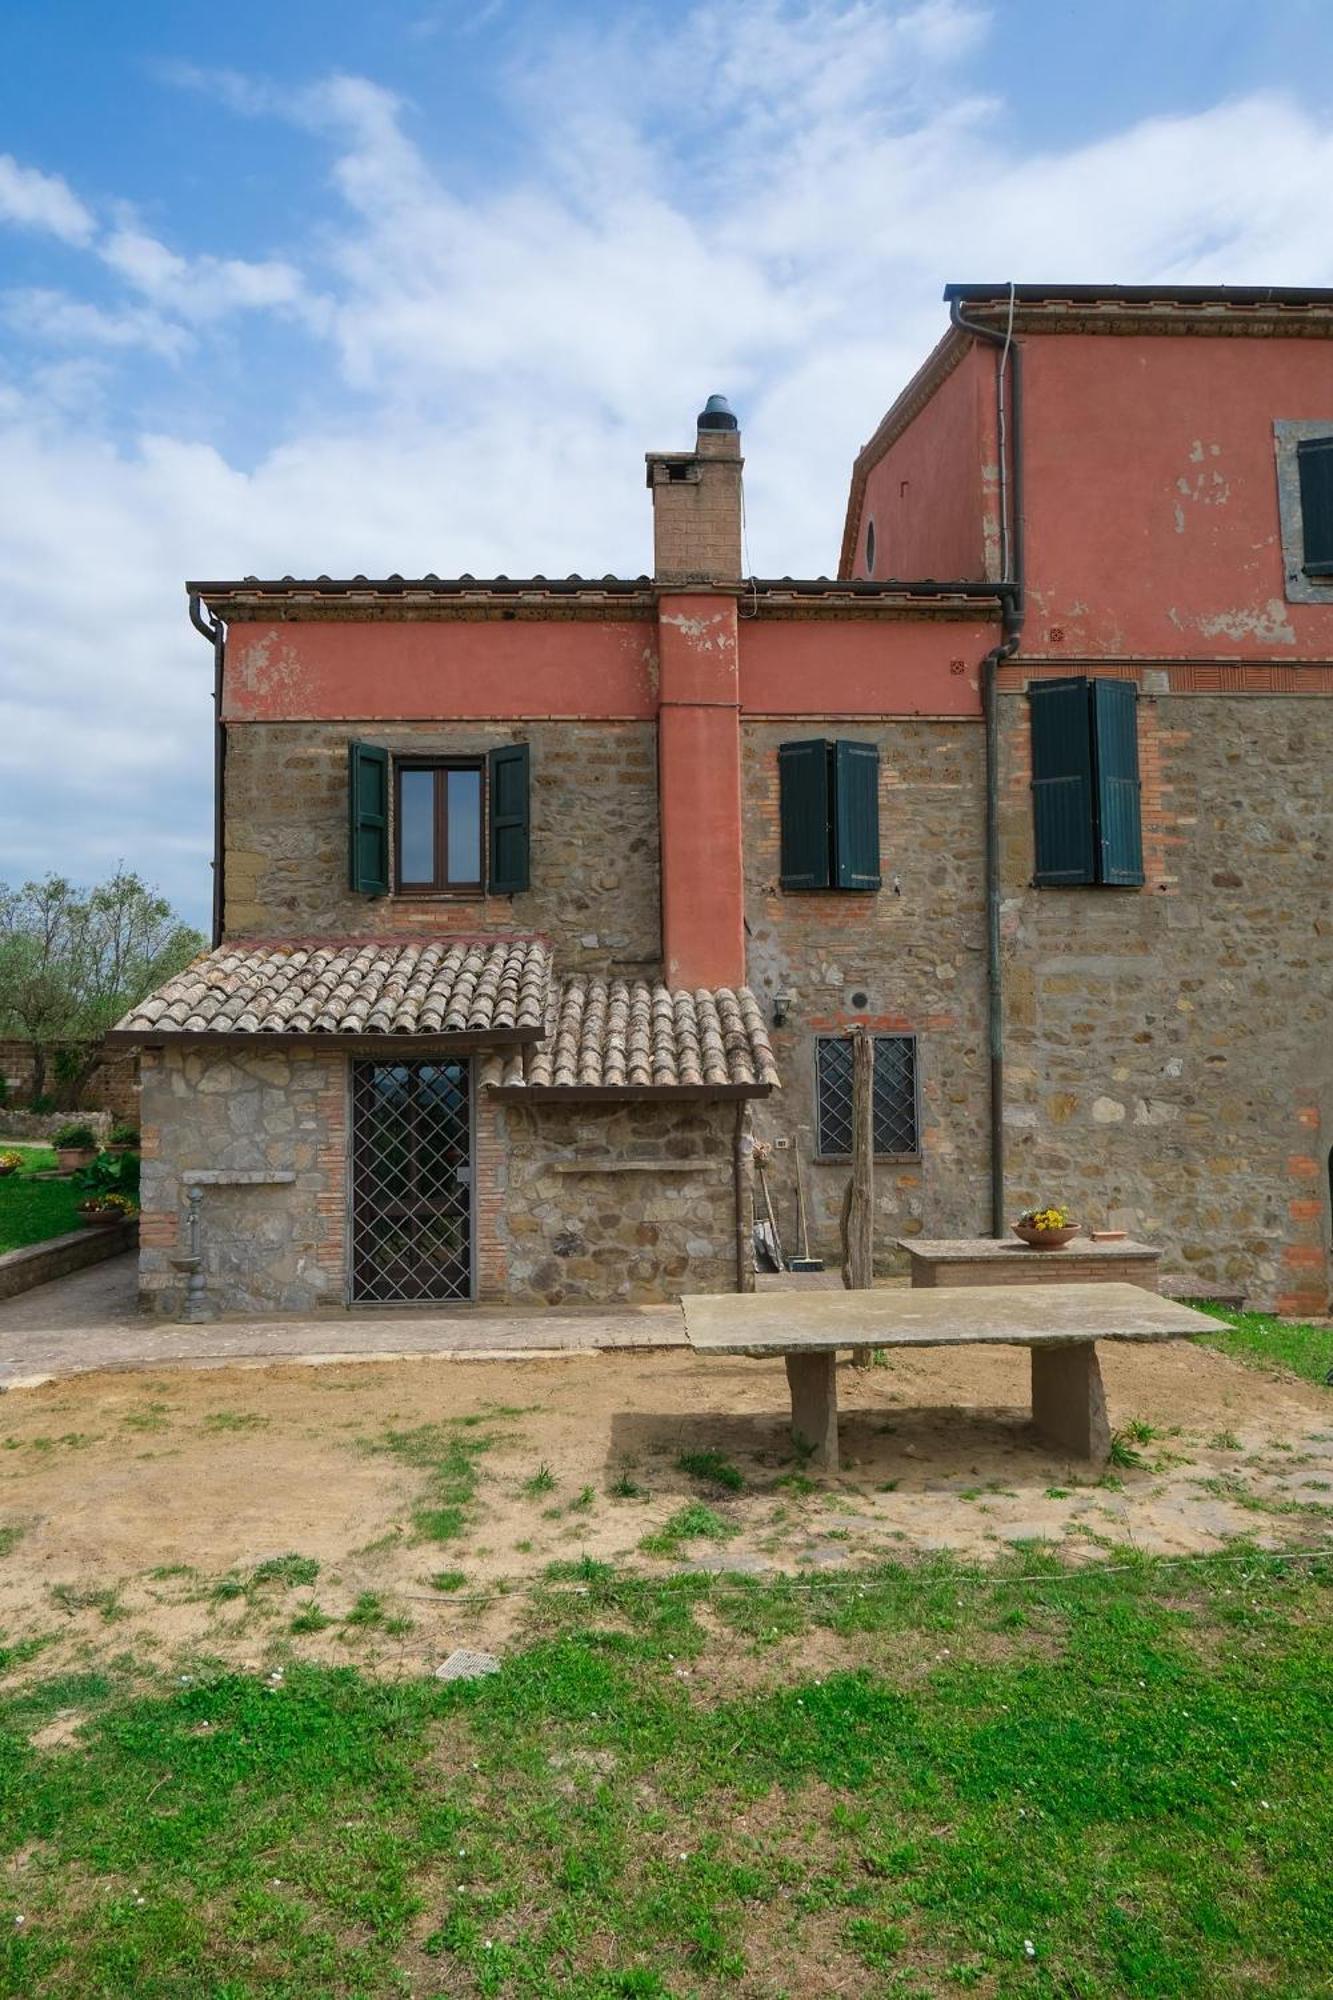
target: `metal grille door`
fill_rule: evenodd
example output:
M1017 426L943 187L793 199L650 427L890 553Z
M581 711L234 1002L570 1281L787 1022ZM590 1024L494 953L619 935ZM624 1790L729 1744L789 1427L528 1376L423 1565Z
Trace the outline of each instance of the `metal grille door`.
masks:
M424 1303L468 1298L471 1293L471 1172L469 1077L467 1064L421 1061L396 1063L357 1062L353 1066L352 1166L352 1300L363 1303Z

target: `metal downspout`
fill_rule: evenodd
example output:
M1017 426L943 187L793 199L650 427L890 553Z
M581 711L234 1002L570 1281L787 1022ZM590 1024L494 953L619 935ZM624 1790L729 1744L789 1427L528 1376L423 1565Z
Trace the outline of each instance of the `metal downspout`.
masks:
M212 944L215 949L221 944L225 912L224 794L226 737L222 715L223 679L226 629L222 621L205 617L199 594L191 593L189 600L189 614L192 625L214 648L214 799L213 832Z
M753 1227L753 1166L754 1144L751 1127L750 1103L741 1098L736 1105L733 1133L733 1180L735 1223L736 1289L738 1293L754 1292L755 1288L755 1261Z
M1007 1235L1004 1110L1003 977L1000 916L998 668L1020 647L1025 611L1021 352L1010 336L966 318L955 299L950 305L951 324L1002 351L997 358L997 440L1000 456L1002 520L1009 520L1003 546L1003 639L980 662L985 742L985 860L988 1017L991 1229L996 1240ZM1007 366L1010 386L1008 426L1004 422L1004 375Z

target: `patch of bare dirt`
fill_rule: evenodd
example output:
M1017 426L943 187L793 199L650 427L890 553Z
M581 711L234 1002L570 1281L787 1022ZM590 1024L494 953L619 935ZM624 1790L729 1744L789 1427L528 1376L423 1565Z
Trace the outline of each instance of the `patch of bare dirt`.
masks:
M841 1475L806 1477L791 1451L782 1366L665 1351L497 1361L433 1360L84 1376L6 1395L0 1403L0 1526L16 1533L0 1564L0 1627L6 1647L35 1634L49 1639L32 1672L129 1650L158 1667L197 1658L267 1668L291 1656L360 1662L386 1673L429 1670L457 1645L503 1649L524 1617L524 1589L554 1561L586 1557L660 1573L701 1559L750 1571L835 1575L861 1562L947 1550L984 1561L1029 1538L1047 1539L1076 1560L1123 1541L1163 1554L1211 1550L1239 1531L1270 1540L1327 1540L1333 1449L1327 1393L1183 1345L1106 1348L1103 1363L1113 1424L1148 1423L1141 1463L1100 1484L1035 1442L1025 1421L1029 1364L1023 1351L972 1349L895 1354L890 1367L840 1372L845 1465ZM494 1442L475 1460L477 1485L458 1540L419 1540L413 1514L429 1501L427 1473L384 1448L389 1437L430 1424ZM691 1500L703 1500L737 1532L717 1545L685 1540L667 1560L641 1554L638 1544ZM720 1451L744 1476L742 1492L714 1491L676 1466L681 1451ZM253 1580L257 1568L292 1551L320 1565L312 1584ZM331 1624L292 1633L291 1620L314 1604ZM457 1591L431 1587L441 1572L461 1572Z

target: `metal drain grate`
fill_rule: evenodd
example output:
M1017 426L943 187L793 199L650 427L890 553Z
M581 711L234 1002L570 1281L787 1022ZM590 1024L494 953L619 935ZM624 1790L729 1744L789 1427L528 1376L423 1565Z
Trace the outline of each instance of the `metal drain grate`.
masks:
M892 1156L913 1155L919 1151L916 1078L916 1045L914 1036L881 1035L874 1037L874 1145L876 1155ZM821 1037L817 1042L818 1152L822 1158L850 1157L852 1147L852 1043L850 1038Z
M352 1149L352 1295L354 1302L421 1303L469 1298L471 1291L471 1170L469 1076L467 1064L421 1061L389 1064L365 1062L353 1064Z

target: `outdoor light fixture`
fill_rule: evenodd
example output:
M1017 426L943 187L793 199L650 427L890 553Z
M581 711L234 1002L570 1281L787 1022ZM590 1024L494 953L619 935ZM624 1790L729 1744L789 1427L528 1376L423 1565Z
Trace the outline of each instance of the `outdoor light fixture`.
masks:
M772 1020L774 1027L779 1028L785 1026L795 996L783 990L774 995Z

